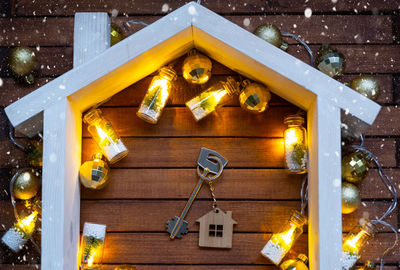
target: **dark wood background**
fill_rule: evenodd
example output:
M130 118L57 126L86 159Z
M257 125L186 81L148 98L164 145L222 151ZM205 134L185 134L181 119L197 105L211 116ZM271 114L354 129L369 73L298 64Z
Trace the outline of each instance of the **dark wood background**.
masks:
M176 83L168 105L158 125L152 126L137 118L135 113L153 74L121 92L103 106L103 112L111 121L130 150L128 157L113 166L111 183L102 191L94 192L82 189L81 222L88 221L107 224L108 230L104 260L107 270L121 263L131 263L144 270L227 269L251 270L274 269L259 253L271 234L285 219L291 209L299 207L299 194L301 178L287 175L282 168L282 120L286 114L296 112L297 108L276 96L272 97L270 110L257 116L243 112L235 101L200 123L196 123L184 105L186 101L201 91L201 87L189 86L181 76ZM271 0L267 1L257 0L202 1L204 5L251 32L262 23L273 23L283 30L299 35L307 41L315 53L322 43L331 43L346 56L346 74L338 79L344 83L360 73L373 73L381 83L382 91L379 102L383 107L379 116L367 133L366 145L375 154L399 187L400 93L399 2L395 0L343 1L329 1ZM2 235L14 222L7 190L10 178L15 169L27 165L23 154L13 146L7 136L7 120L2 108L72 68L73 16L76 11L90 11L119 12L111 21L120 25L129 19L135 19L150 23L163 16L163 4L174 10L187 1L156 0L150 1L68 0L1 0L0 5L0 72L2 83L0 90L0 169L0 231ZM198 249L198 226L194 221L212 208L208 190L203 188L188 217L190 232L180 240L170 241L164 227L167 220L180 212L196 181L195 164L199 150L203 146L217 150L229 159L229 165L216 185L216 193L220 208L232 211L236 222L232 250ZM370 174L361 187L363 202L359 210L343 217L343 230L347 231L363 217L373 218L380 215L388 206L390 197L381 184L376 170L372 169ZM6 59L10 48L18 45L30 46L36 49L40 65L35 86L27 87L17 84L8 71ZM0 269L40 269L40 257L30 245L18 254L11 254L4 246L0 246ZM384 249L393 243L394 235L384 228L368 246L363 259L378 261ZM222 65L214 61L212 81L217 81L235 73ZM83 161L89 158L96 147L84 129L83 138ZM387 257L387 270L399 269L400 254L399 247ZM304 61L308 60L305 50L288 40L291 45L288 52ZM292 250L296 252L307 252L307 230ZM399 228L400 217L398 208L387 221ZM313 9L312 18L304 18L305 7ZM179 73L183 58L175 65ZM133 26L131 32L139 30L140 26ZM249 18L250 24L245 27L244 20Z

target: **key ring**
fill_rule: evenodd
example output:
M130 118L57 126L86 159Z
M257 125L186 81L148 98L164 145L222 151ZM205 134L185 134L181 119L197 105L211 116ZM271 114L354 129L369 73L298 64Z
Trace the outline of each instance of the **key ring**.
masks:
M221 174L223 170L224 167L222 162L221 159L216 156L209 156L208 158L217 161L219 165L219 170L217 174L211 177L207 177L206 174L201 173L200 168L200 166L197 166L197 173L201 179L202 179L208 182L211 182L218 178Z

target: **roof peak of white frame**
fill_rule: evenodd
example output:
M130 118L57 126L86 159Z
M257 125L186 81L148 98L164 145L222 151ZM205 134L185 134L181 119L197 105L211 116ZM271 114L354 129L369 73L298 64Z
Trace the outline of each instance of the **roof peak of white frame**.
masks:
M153 72L161 66L184 54L190 49L194 47L206 53L211 57L237 72L245 76L263 83L269 86L273 92L307 111L315 101L316 96L320 97L367 123L372 124L380 109L379 105L307 64L266 42L251 33L204 7L194 2L190 2L120 42L89 61L69 71L24 97L8 106L5 110L13 126L26 135L31 136L42 130L41 120L43 111L64 98L72 100L82 112L97 103L113 95Z

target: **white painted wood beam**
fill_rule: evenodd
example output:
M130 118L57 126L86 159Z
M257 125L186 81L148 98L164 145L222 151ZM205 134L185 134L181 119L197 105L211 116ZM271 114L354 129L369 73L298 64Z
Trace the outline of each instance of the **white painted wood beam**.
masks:
M324 99L318 97L315 101L314 105L308 112L309 150L309 171L308 175L309 183L309 204L308 208L309 218L309 247L310 269L315 270L342 270L340 262L342 247L342 224L341 201L341 143L340 120L340 109Z
M80 221L79 169L81 162L82 114L79 107L65 97L44 111L43 179L42 194L42 237L41 270L78 270L78 252ZM74 38L74 67L81 65L107 49L110 43L110 20L106 13L77 13L75 17Z

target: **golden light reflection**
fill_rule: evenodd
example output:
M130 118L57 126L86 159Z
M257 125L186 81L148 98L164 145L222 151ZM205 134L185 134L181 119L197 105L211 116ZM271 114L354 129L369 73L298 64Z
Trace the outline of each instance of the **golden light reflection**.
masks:
M34 232L36 223L37 211L34 211L33 213L26 217L18 221L17 225L26 235L30 235Z
M293 243L294 238L295 226L292 226L288 231L281 233L275 234L271 237L271 241L277 244L282 248L285 250L289 250L291 247Z
M369 235L368 234L366 231L362 230L359 233L352 237L346 240L344 244L343 245L343 250L346 251L354 253L358 253L360 248L361 243L364 237Z
M289 147L295 144L303 141L303 134L301 130L297 128L289 128L285 130L284 137L285 146L288 147Z

